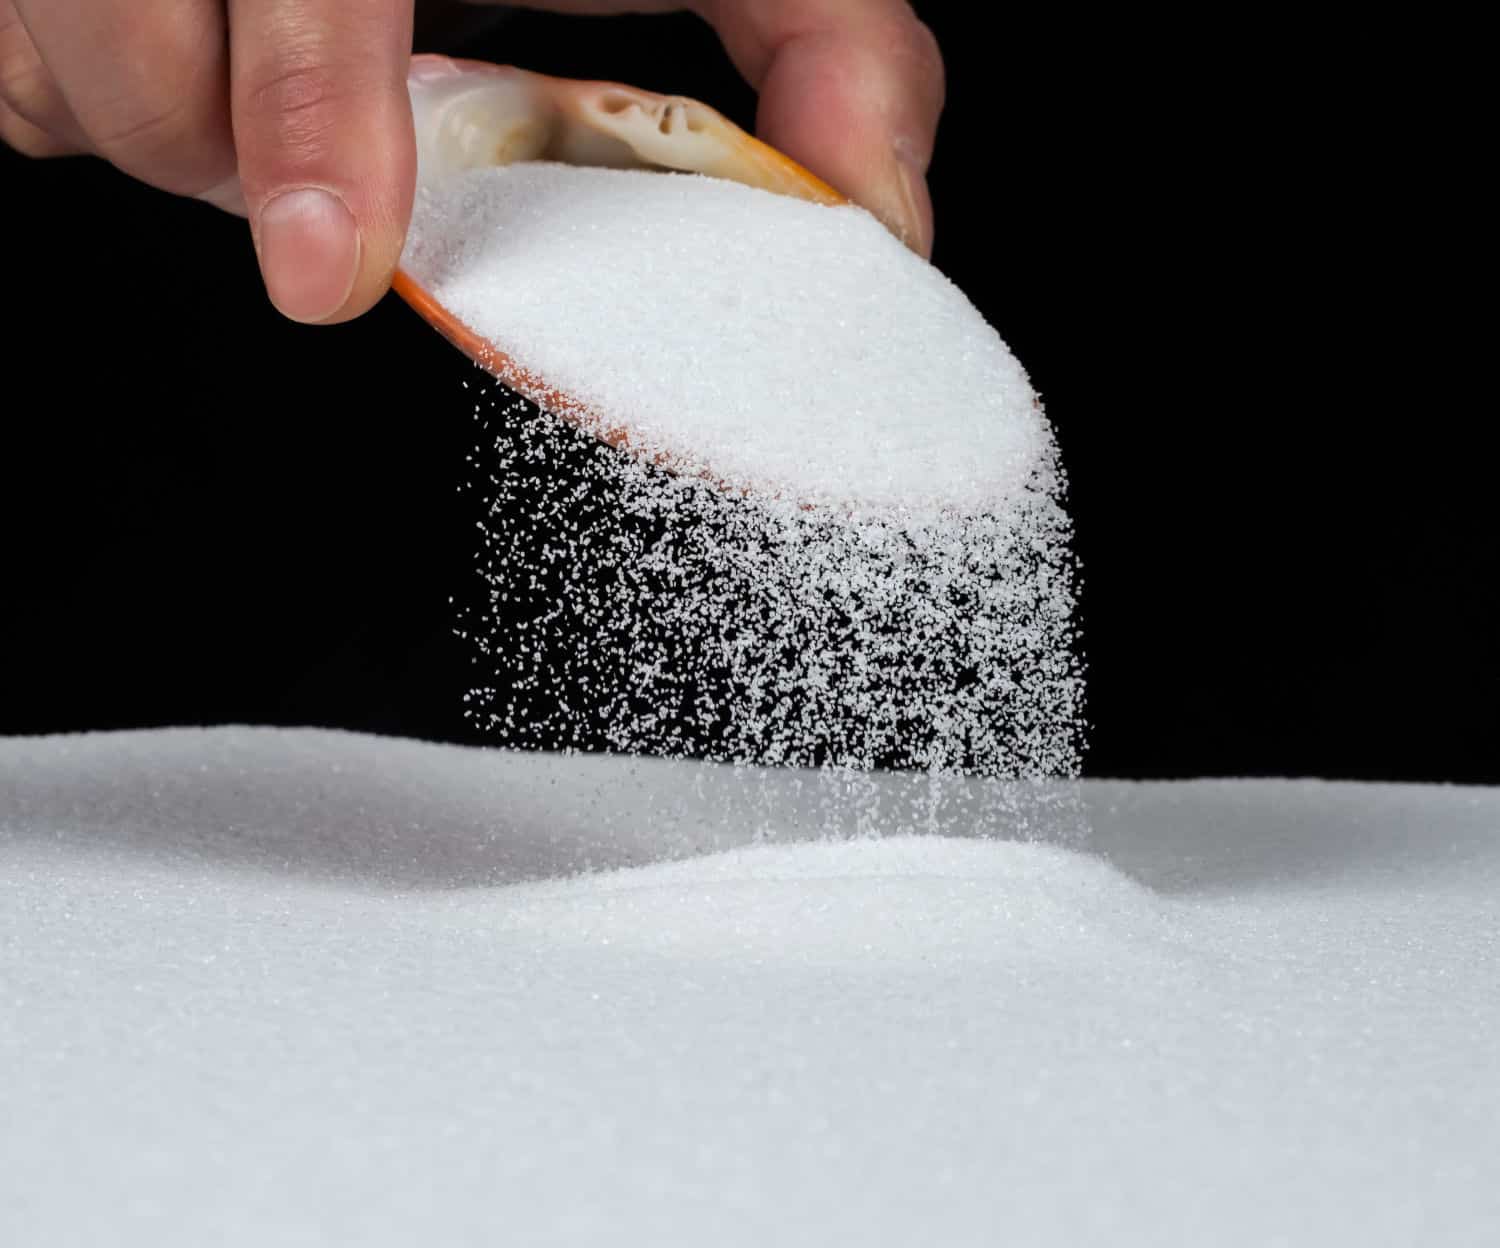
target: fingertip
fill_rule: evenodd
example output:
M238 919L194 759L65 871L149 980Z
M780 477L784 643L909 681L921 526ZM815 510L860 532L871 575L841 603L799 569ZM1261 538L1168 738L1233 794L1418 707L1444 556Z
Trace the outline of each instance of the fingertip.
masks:
M931 259L934 233L932 200L925 172L927 162L919 159L909 143L899 137L893 144L897 168L897 180L901 203L899 224L888 223L905 243L925 259Z
M83 148L59 139L37 127L0 101L0 142L24 156L36 159L47 159L82 154Z
M235 174L218 184L198 193L194 198L212 205L229 214L241 217L248 217L248 211L239 177Z
M415 142L406 80L410 55L410 0L230 0L232 95L239 178L250 215L267 292L273 304L293 321L328 325L353 319L371 308L388 289L403 247L415 186Z
M280 187L266 195L256 218L255 237L267 293L275 307L290 319L304 324L336 324L355 319L373 307L389 288L404 244L415 186L415 153L409 117L398 118L392 140L366 149L365 158L378 151L372 166L330 184Z
M932 205L925 172L932 141L904 107L890 105L877 78L859 71L858 59L842 48L827 56L788 57L771 71L763 91L759 129L763 137L873 214L910 248L925 257L930 255L933 233Z
M930 256L934 231L931 197L925 176L943 103L944 87L941 59L928 30L906 13L883 30L845 25L799 34L778 44L762 81L758 129L764 138L869 210L919 255Z
M404 241L406 219L363 220L336 191L318 186L276 192L261 208L254 234L267 294L275 307L291 320L306 324L338 324L357 318L375 305L390 287Z
M282 314L301 323L325 323L340 316L349 302L359 273L362 248L359 229L352 212L337 194L319 186L277 192L263 206L259 215L258 242L262 271L269 297Z

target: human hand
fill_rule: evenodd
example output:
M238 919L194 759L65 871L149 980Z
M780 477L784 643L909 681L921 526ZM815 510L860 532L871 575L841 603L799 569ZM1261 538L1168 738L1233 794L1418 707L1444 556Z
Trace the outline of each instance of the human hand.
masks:
M268 293L282 313L301 322L335 323L363 314L388 288L409 225L416 164L406 76L411 47L413 0L0 0L0 140L33 157L95 153L141 181L248 216ZM943 100L943 70L936 43L903 0L542 0L532 7L593 14L692 8L715 28L738 69L759 92L758 134L868 208L924 255L930 252L933 220L924 177Z
M902 0L638 0L536 0L525 6L587 14L692 9L715 29L738 70L759 94L756 134L872 212L917 251L930 256L933 230L931 206L925 179L944 96L944 70L936 40Z

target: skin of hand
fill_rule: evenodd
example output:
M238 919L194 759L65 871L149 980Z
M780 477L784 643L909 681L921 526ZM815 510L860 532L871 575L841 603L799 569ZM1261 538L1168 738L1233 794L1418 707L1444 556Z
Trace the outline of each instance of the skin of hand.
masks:
M367 311L389 287L412 211L416 162L406 75L412 40L413 0L0 0L0 140L32 157L95 153L133 177L173 193L196 197L248 218L268 293L285 316L308 323L339 323ZM714 27L738 69L759 93L757 133L874 213L917 250L930 255L933 216L925 179L944 94L943 66L936 42L904 0L547 0L528 6L584 15L693 9Z

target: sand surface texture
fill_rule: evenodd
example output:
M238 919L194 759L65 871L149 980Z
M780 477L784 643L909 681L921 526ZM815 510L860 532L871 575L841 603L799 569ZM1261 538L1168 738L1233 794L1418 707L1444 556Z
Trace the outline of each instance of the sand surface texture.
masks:
M800 775L612 758L522 756L321 732L215 729L0 741L0 1242L8 1244L1362 1244L1500 1243L1500 791L1275 782L1089 783L1045 792L976 782L932 808L890 776L844 786ZM851 839L860 826L909 827L932 834Z

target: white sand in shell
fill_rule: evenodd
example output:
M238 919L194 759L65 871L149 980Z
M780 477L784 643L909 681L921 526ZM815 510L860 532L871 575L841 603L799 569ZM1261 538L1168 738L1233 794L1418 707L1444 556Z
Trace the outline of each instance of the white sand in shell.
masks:
M595 412L604 425L625 427L640 453L663 455L686 471L701 471L733 487L780 493L801 502L993 510L1025 486L1048 447L1047 427L1024 371L997 334L951 281L908 250L862 208L821 206L707 177L531 163L470 171L420 188L403 264L452 313L519 363Z

